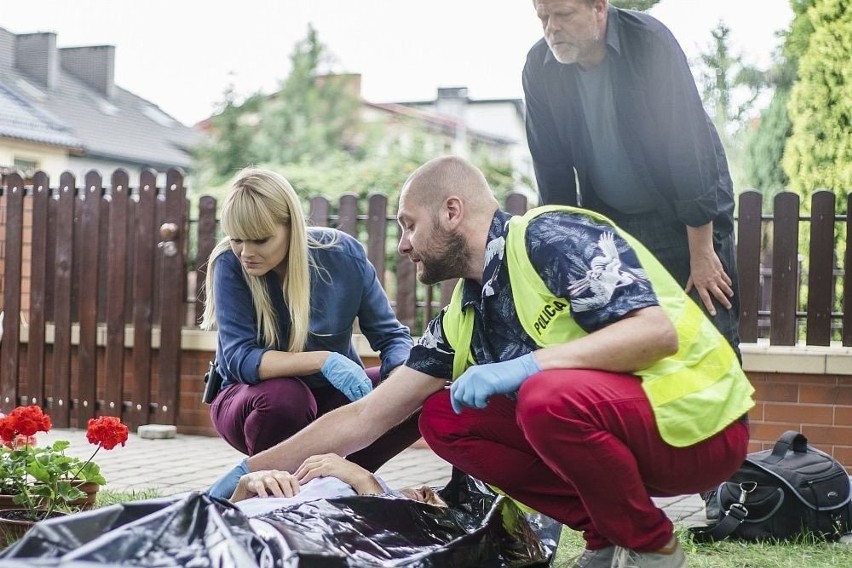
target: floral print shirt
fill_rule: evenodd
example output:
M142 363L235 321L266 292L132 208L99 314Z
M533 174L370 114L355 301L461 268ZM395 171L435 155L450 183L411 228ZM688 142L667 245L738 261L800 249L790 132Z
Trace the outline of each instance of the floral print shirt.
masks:
M537 216L528 226L526 244L530 260L545 284L554 295L568 300L573 317L580 327L590 333L618 320L631 311L659 304L654 291L631 246L608 225L581 214L550 212ZM515 307L505 257L506 236L511 215L498 210L494 216L489 231L481 286L474 280L465 280L462 297L463 306L474 308L475 320L471 345L476 363L483 364L514 359L539 348L534 341L522 328ZM452 378L453 350L444 338L442 324L443 310L429 325L418 343L413 348L406 363L408 367L441 379Z

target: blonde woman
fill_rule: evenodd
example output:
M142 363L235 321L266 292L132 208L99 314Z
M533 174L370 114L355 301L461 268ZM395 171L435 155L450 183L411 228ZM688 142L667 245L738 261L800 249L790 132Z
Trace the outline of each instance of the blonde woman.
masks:
M211 252L206 283L207 302L201 327L217 330L216 368L223 380L222 389L210 406L210 415L217 432L233 447L250 456L288 438L325 413L366 395L395 368L405 361L412 346L409 330L397 320L362 246L354 238L331 228L307 228L298 196L285 178L269 169L247 168L236 175L222 206L221 221L225 237ZM363 450L348 458L372 472L419 437L416 415ZM372 348L380 353L382 367L365 370L352 344L352 328L356 317Z

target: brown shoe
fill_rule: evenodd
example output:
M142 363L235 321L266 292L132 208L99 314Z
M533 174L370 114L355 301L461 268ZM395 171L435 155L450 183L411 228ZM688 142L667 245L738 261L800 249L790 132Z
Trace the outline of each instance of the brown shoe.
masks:
M687 565L685 555L675 535L666 546L658 550L651 552L641 552L620 547L616 547L616 549L612 563L612 568L685 568Z
M611 568L616 548L615 546L610 546L605 548L595 550L585 549L581 555L570 560L570 568Z

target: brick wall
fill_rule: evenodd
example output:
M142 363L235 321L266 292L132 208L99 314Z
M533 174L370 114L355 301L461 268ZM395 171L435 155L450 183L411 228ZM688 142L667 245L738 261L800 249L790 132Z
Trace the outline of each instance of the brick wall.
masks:
M796 430L802 432L813 446L832 455L852 473L852 349L838 348L784 348L743 345L743 362L748 376L755 388L756 407L750 412L751 438L749 452L771 448L785 430ZM185 351L183 359L182 390L179 431L184 433L215 435L204 405L200 402L201 390L201 377L211 356L209 352ZM378 365L378 359L371 355L362 355L366 365Z
M798 430L807 437L810 444L832 455L852 473L852 376L756 372L748 372L749 377L756 390L757 405L750 414L751 424L751 452L771 448L779 436L786 430Z
M756 406L750 413L751 435L750 452L770 448L785 430L801 431L813 446L832 455L852 473L852 348L778 347L743 345L743 365L755 389ZM178 428L179 433L215 436L206 405L201 402L203 386L202 378L212 357L215 333L195 332L196 338L185 339L182 357ZM378 365L378 360L365 342L356 342L365 364L369 366ZM45 380L49 383L52 376L51 353L48 349ZM99 348L99 385L104 385L102 348ZM133 383L132 371L126 371L124 381L126 390ZM158 366L154 358L152 387L156 390ZM22 364L20 380L26 384L26 366ZM26 361L25 347L21 354L21 362ZM126 361L130 360L131 352L127 351ZM72 375L77 373L72 365Z
M813 446L832 455L852 473L852 375L844 365L847 358L852 366L852 350L823 349L771 348L744 346L744 366L755 389L756 406L750 414L751 433L750 452L771 448L785 430L796 430L802 432ZM207 407L200 402L201 380L211 353L207 352L188 352L184 351L180 421L178 425L180 432L198 434L215 435L207 415ZM364 356L365 365L378 365L378 359L373 356Z

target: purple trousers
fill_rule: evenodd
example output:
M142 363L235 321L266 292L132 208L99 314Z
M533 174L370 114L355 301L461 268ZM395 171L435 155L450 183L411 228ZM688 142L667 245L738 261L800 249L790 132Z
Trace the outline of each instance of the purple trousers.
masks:
M288 438L324 414L350 402L348 398L332 386L310 389L300 378L276 378L262 381L259 385L234 384L220 392L210 407L210 416L216 430L223 439L236 449L250 456L267 449ZM419 412L389 431L369 446L347 457L351 461L372 472L420 438L418 426ZM380 383L379 367L366 369L374 387Z

